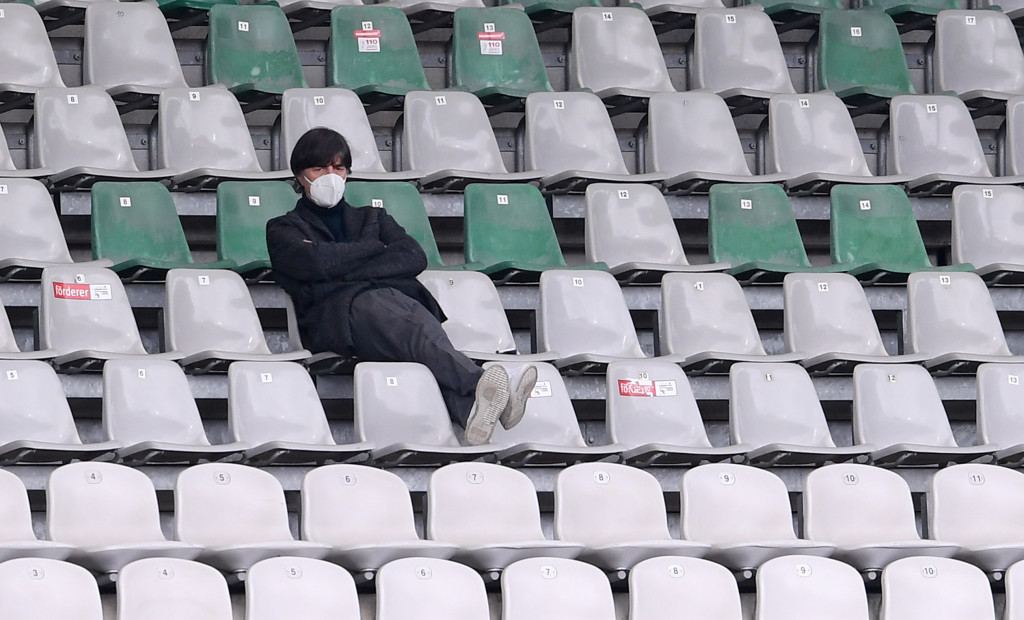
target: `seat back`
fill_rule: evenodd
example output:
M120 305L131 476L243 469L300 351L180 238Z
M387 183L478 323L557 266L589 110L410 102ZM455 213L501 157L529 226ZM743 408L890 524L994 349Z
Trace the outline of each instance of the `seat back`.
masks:
M963 101L953 96L941 95L895 96L890 103L890 136L887 152L887 170L889 174L900 174L917 176L934 173L942 173L981 177L992 177L979 138L969 111Z
M680 609L685 609L695 617L718 618L722 620L741 620L743 616L740 596L736 581L728 569L718 564L697 558L663 556L645 560L635 565L629 573L629 619L634 620L660 620Z
M0 260L12 258L59 263L71 263L72 261L52 197L41 182L33 179L0 179L0 213L4 224L0 229Z
M709 193L709 231L711 260L715 262L723 261L736 265L752 261L760 261L809 267L810 263L804 248L791 203L782 188L776 185L760 184L739 185L719 184L712 187Z
M789 555L771 559L760 566L756 574L757 595L755 620L815 620L825 617L835 620L866 620L870 618L867 596L862 577L852 566L829 558L801 555Z
M206 83L221 84L229 88L244 87L280 94L289 88L300 88L306 86L295 42L286 16L279 7L271 5L256 6L245 5L217 4L209 8L209 30L206 53Z
M138 171L122 122L112 98L98 87L85 86L74 88L39 88L34 99L35 138L35 166L61 171L80 166L86 166L130 172Z
M881 336L866 296L859 282L850 274L787 274L784 279L784 334L787 350L812 356L832 352L866 355L887 355Z
M178 216L174 201L167 187L157 182L101 182L94 185L91 192L91 228L93 257L97 259L110 259L116 263L133 259L146 259L180 265L193 263L183 228Z
M927 497L928 531L932 538L970 547L1012 544L1019 540L1019 525L1024 515L1024 474L1016 470L992 465L962 464L939 469L932 478Z
M317 559L293 557L277 557L260 561L250 568L246 577L246 620L273 620L285 617L300 617L306 620L320 620L355 619L360 617L359 601L353 578L346 570L337 565Z
M1024 264L1024 193L1024 189L1016 186L988 186L960 185L953 189L953 199L951 258L953 263L971 263L978 267L998 263Z
M954 352L988 355L1011 355L999 319L985 283L976 274L966 272L942 274L919 272L910 275L907 284L907 340L910 351L932 355Z
M766 354L751 312L742 289L736 279L726 274L712 273L689 274L685 273L669 273L662 278L662 310L659 314L660 353L686 356L709 351L757 355Z
M734 8L710 8L699 11L696 16L692 65L689 72L691 89L705 89L718 93L737 88L751 89L771 93L793 93L794 89L780 41L770 17L761 11L747 11Z
M278 181L248 182L225 181L217 186L217 205L216 220L218 260L234 260L239 266L256 261L269 261L266 239L266 224L268 220L286 213L294 207L298 196L290 184Z
M381 89L396 94L403 94L409 91L429 89L412 31L407 19L400 9L389 6L339 6L332 10L330 46L328 57L328 85L336 87L346 88L359 93L365 90Z
M102 418L105 438L129 445L147 441L157 441L193 445L209 445L197 405L183 371L177 363L167 360L108 360L103 367L103 387Z
M163 91L158 106L159 146L158 151L160 166L184 171L202 168L211 168L235 171L261 172L250 133L239 104L232 93L219 85L199 88L170 88Z
M819 27L819 39L817 65L817 88L833 90L841 96L866 89L879 96L892 97L915 92L905 57L899 32L892 18L883 10L870 8L866 10L849 11L842 9L827 9L821 12Z
M118 575L117 597L118 615L119 620L130 620L138 618L177 617L197 620L231 620L233 616L229 591L223 575L215 568L193 561L174 558L163 558L153 557L135 561L125 566Z
M437 93L430 91L411 91L405 97L404 110L403 165L407 169L428 173L446 169L466 170L485 173L504 174L508 172L504 164L486 112L480 100L471 93L452 91Z
M9 620L37 620L41 618L59 618L63 620L104 620L104 614L98 586L92 574L86 569L68 562L42 558L19 558L0 563L0 615Z
M685 374L679 366L668 362L650 361L616 361L609 364L606 373L606 424L611 443L620 443L630 448L651 443L662 443L680 446L707 448L711 446L696 402Z
M743 465L716 463L699 466L685 471L680 482L680 531L683 539L722 545L753 543L761 541L796 539L786 484L777 476L765 470Z
M309 130L316 127L327 127L335 130L344 136L351 150L352 160L351 172L381 172L385 171L363 104L352 91L339 88L287 89L283 95L281 107L281 168L288 168L292 150L298 139ZM347 185L347 191L351 192L351 185Z
M585 233L585 245L586 257L589 262L604 262L611 267L634 261L674 265L688 265L679 235L665 199L658 189L650 185L630 184L600 184L589 185L586 190Z
M523 261L542 265L565 266L564 260L545 200L537 188L526 184L469 184L464 191L464 242L465 262L489 265L505 261Z
M1007 93L1024 94L1024 55L1013 24L1008 16L1001 12L989 11L943 10L936 15L934 64L935 92L951 91L961 93L982 89Z
M651 92L674 92L654 28L646 14L639 8L622 6L618 7L581 7L573 12L569 73L570 88L574 90L588 89L595 92L611 88L622 87Z
M438 302L448 319L441 324L456 350L489 353L516 352L516 343L495 285L485 274L469 271L428 271L420 272L417 278Z
M0 83L15 85L32 89L46 87L64 87L48 35L41 16L32 4L12 3L4 8L4 14L0 20L0 40L4 40L3 62L0 62Z
M228 430L235 440L257 445L273 441L283 441L322 445L334 445L334 440L323 407L312 379L302 366L293 362L237 362L230 365L228 371Z
M1017 364L997 364L989 363L978 365L976 377L977 392L976 407L977 416L976 430L979 444L991 444L1004 448L1024 443L1024 427L1019 422L1020 406L1022 394L1021 369Z
M575 448L586 448L587 444L583 437L577 417L563 379L555 367L547 363L535 363L538 373L537 383L527 403L523 419L514 428L507 430L498 425L495 429L491 444L500 449L526 443L536 443L551 446L561 446ZM526 362L501 362L512 377L518 377Z
M910 200L900 187L893 185L835 185L831 191L830 228L832 261L837 264L846 262L858 264L873 262L900 266L910 269L928 269L932 268Z
M648 110L648 124L645 157L646 170L676 174L695 171L744 176L751 174L737 130L727 104L722 98L712 92L690 91L677 93L657 93L650 98Z
M0 474L0 528L0 541L31 541L36 539L33 529L32 516L27 491L24 484L19 477L7 470L2 470Z
M573 559L557 558L527 558L514 563L505 569L501 576L503 620L613 620L617 617L610 584L607 578L599 568Z
M730 433L734 444L743 443L758 447L774 443L786 443L804 446L831 447L835 446L813 384L807 372L798 364L778 363L736 363L730 369Z
M380 207L385 209L405 230L411 236L418 241L427 256L428 269L443 267L442 261L426 209L421 196L413 185L403 182L362 182L354 181L346 184L345 199L351 205Z
M540 301L537 311L537 333L538 345L541 350L558 352L562 357L583 353L639 358L645 357L619 284L611 274L599 271L558 269L545 271L540 278Z
M456 10L454 16L452 46L452 86L465 89L482 96L492 88L522 97L531 92L552 90L536 35L529 17L524 11L506 7L473 8L465 7Z
M766 151L766 168L772 172L782 172L792 176L815 172L859 176L871 176L856 129L845 104L832 93L777 94L771 97L769 105L769 126Z
M854 368L853 430L855 442L883 447L901 443L908 443L948 447L957 446L938 392L928 371L921 366L906 364L862 364Z
M454 433L446 407L435 379L427 367L414 363L362 362L356 365L353 378L355 431L359 441L369 441L378 446L385 446L396 443L411 443L455 447L460 444ZM417 406L409 407L414 401Z
M480 574L467 566L446 560L430 558L411 557L392 561L380 568L376 577L376 620L405 620L414 617L420 620L449 620L456 618L467 620L488 620L490 616L487 594Z
M70 444L82 444L59 378L51 366L41 361L24 361L0 360L0 443L26 440Z
M526 101L525 169L540 171L549 176L568 170L579 170L599 173L628 174L612 124L603 102L594 94L587 92L560 92L556 93L531 93Z
M163 88L187 86L166 19L158 6L143 3L122 5L108 2L88 4L85 13L85 28L82 66L84 83L97 85L107 88L124 85L130 85Z
M889 564L882 573L882 603L879 620L920 620L942 618L968 618L979 620L992 620L996 618L991 588L984 572L977 567L959 560L937 557L908 557Z

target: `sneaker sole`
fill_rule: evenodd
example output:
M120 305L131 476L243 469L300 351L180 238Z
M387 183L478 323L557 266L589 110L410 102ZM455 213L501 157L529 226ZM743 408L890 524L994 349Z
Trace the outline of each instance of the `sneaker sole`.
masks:
M524 369L514 392L510 393L508 405L502 414L499 420L503 428L510 429L519 424L524 416L528 400L538 380L538 371L536 366L531 365Z
M468 445L479 445L487 443L490 439L500 416L506 407L509 398L508 377L507 372L501 366L492 366L484 371L477 384L474 404L467 422L465 432L465 439Z

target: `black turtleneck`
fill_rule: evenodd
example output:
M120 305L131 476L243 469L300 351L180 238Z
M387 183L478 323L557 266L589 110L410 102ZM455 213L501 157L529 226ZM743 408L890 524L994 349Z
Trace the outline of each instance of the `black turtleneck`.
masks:
M334 208L323 208L318 206L314 203L305 195L300 198L300 202L320 219L325 225L331 233L336 242L346 242L350 240L348 233L345 226L344 217L345 210L342 207L346 204L343 198Z

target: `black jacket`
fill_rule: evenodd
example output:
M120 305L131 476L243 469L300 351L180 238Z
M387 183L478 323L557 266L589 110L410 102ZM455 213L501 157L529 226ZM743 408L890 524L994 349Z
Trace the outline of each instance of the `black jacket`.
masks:
M314 352L331 351L344 355L352 354L352 328L349 316L352 300L359 294L372 288L391 287L418 301L440 321L445 319L440 307L428 291L415 277L427 267L427 260L421 247L383 208L353 207L343 200L334 208L343 210L345 227L351 241L337 242L327 227L313 211L314 207L302 196L292 211L267 222L267 244L277 283L292 297L304 347Z

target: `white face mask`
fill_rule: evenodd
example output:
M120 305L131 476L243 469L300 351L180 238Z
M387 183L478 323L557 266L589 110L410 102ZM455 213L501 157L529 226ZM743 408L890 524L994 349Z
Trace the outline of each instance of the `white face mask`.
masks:
M308 195L311 201L315 204L323 208L333 208L341 201L344 195L345 187L345 178L337 174L329 173L323 175L312 181L306 178L310 183Z

